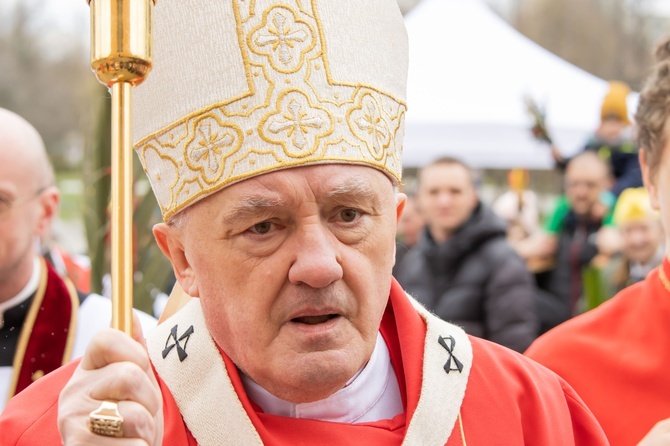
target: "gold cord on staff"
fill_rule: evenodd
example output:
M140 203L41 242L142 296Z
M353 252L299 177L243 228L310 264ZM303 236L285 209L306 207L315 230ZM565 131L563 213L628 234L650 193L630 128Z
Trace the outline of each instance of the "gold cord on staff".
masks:
M112 146L111 168L112 184L111 237L112 253L111 262L112 292L112 326L132 336L133 278L133 190L131 113L132 87L142 82L148 74L152 66L151 43L151 19L154 0L89 0L91 15L91 66L99 81L111 89L112 107Z

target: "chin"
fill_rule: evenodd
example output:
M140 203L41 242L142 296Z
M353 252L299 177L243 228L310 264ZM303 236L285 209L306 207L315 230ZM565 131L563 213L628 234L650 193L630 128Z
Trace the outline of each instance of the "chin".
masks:
M652 260L654 254L647 256L646 253L643 255L633 255L629 256L629 260L636 263L645 264Z
M295 403L305 403L325 399L345 386L347 382L351 379L362 366L352 366L353 361L349 358L343 358L342 352L330 352L331 354L322 351L321 353L311 353L309 358L302 358L292 361L292 366L288 367L287 375L283 381L284 385L279 389L267 389L280 398Z

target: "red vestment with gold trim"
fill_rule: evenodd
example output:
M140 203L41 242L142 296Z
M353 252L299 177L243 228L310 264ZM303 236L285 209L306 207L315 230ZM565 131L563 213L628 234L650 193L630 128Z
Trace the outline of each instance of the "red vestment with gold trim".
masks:
M38 287L34 295L20 334L18 344L14 356L13 375L8 394L12 396L21 392L35 381L70 361L74 338L79 300L75 287L66 279L61 278L51 265L40 258L40 277Z

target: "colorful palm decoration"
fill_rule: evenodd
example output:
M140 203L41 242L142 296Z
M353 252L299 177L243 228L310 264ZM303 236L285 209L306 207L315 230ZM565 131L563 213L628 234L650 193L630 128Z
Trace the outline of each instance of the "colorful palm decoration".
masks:
M531 131L534 137L539 140L553 145L553 142L546 125L546 112L532 97L528 96L525 98L526 108L528 112L534 120L534 124L531 128Z

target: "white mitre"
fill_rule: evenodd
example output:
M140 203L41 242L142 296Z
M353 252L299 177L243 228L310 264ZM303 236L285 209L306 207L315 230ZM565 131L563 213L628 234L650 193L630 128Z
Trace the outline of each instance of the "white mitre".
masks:
M400 182L402 145L404 126L408 44L403 20L395 0L232 0L228 1L160 0L154 10L154 61L151 75L136 89L133 111L135 145L166 220L191 204L233 183L268 172L286 168L323 163L346 163L372 166Z

